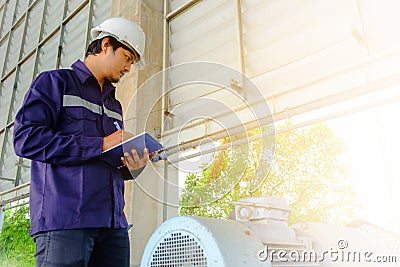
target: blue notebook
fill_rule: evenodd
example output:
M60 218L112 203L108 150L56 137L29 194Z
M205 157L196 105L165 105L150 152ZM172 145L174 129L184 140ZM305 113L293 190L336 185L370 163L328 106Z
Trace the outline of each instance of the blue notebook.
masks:
M128 139L124 141L120 144L106 150L102 152L100 158L114 166L120 168L124 166L120 158L124 155L124 152L128 152L130 153L132 149L135 149L140 157L142 157L144 148L148 148L149 154L162 151L164 148L161 143L160 143L152 136L146 132L143 133Z

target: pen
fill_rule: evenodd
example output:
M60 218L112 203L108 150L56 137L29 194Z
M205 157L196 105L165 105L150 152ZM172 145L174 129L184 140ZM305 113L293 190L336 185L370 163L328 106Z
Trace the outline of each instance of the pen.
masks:
M121 129L117 121L114 121L114 125L116 129L117 130L121 130Z

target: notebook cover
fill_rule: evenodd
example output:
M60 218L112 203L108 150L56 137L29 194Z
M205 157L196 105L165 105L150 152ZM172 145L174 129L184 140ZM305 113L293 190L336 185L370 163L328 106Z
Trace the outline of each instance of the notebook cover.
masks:
M118 168L124 166L120 158L124 155L124 152L129 152L133 149L135 149L140 157L142 157L144 148L148 148L149 154L163 150L163 146L153 137L149 133L145 132L134 137L128 139L124 141L120 144L113 147L102 152L100 158L105 161Z

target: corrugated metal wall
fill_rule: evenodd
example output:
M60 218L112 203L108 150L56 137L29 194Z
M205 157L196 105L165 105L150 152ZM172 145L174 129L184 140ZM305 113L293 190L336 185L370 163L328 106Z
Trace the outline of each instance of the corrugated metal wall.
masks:
M319 114L329 116L355 108L362 108L374 99L389 101L393 96L400 97L395 87L400 84L400 18L395 11L400 9L400 2L395 0L307 0L301 1L279 0L203 0L191 5L169 21L169 66L174 67L186 62L197 61L210 61L222 64L241 72L248 77L248 82L256 85L265 102L269 104L270 110L276 120L315 111ZM215 118L211 103L221 103L232 109L241 102L240 95L232 95L233 83L243 87L243 83L232 76L232 81L219 86L199 84L182 85L180 77L172 72L169 78L169 88L176 88L168 93L168 111L174 114L174 125L164 133L165 138L178 140L177 134L188 133L183 141L188 142L206 134L210 136L221 130L204 132L204 126L211 118ZM199 109L207 119L195 129L189 123L194 115L199 117ZM170 11L172 13L189 2L196 2L185 0L171 0ZM195 82L201 73L189 73ZM341 104L333 111L325 108L337 104ZM235 110L227 121L240 114ZM246 104L253 105L251 97ZM380 97L385 93L390 97ZM246 118L251 121L251 115ZM213 75L210 70L209 77Z
M1 78L0 89L0 192L25 183L29 181L29 171L30 161L18 158L13 152L12 137L14 116L21 105L23 97L34 77L42 71L57 68L68 68L78 58L83 59L86 48L90 39L90 30L93 25L97 25L111 15L111 0L10 0L0 2L0 74Z

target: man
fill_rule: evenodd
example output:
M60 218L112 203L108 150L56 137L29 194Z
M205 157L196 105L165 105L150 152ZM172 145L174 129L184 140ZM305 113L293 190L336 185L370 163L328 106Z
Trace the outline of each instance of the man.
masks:
M122 107L115 97L115 87L111 84L118 82L123 75L129 72L132 64L140 68L144 66L143 56L145 41L145 36L141 28L134 22L121 18L110 18L92 30L93 42L88 46L84 61L77 60L70 69L62 69L43 72L35 79L25 97L24 102L15 119L14 128L14 147L17 155L31 159L30 211L31 223L30 232L36 244L36 266L95 266L120 267L129 266L129 247L128 226L124 211L124 180L137 177L147 163L149 156L146 148L141 159L135 150L121 158L126 167L118 169L99 158L103 151L121 142L124 130L116 130L122 126Z

